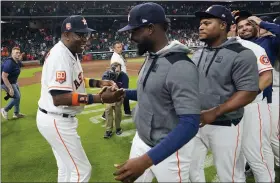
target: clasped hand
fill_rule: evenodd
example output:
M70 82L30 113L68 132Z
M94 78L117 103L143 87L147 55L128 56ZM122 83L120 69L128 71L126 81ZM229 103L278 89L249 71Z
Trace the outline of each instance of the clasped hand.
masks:
M121 101L123 99L125 95L125 93L124 89L118 89L117 87L113 86L107 86L103 87L99 93L99 95L100 95L103 102L106 103L113 103Z

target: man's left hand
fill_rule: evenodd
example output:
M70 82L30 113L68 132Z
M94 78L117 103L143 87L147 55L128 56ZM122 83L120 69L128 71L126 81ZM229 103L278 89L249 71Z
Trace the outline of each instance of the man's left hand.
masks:
M212 108L208 110L204 110L201 112L201 116L200 120L201 118L200 123L201 121L200 127L202 127L207 124L210 124L216 120L217 116L217 111L218 107L213 107L215 108Z
M146 169L153 165L151 158L146 154L145 155L135 158L130 159L123 164L121 165L115 165L115 166L118 170L113 174L115 177L116 175L115 180L121 181L124 183L131 183L133 182L144 173Z
M254 16L250 16L249 18L248 16L248 21L254 22L258 25L261 25L259 24L263 21L258 17Z

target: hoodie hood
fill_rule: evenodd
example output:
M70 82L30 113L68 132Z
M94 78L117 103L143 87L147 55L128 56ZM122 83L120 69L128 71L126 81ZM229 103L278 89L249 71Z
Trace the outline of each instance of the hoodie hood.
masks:
M216 47L211 47L205 46L205 48L209 48L216 49L224 48L226 46L237 43L237 38L235 37L230 37L232 38L227 38L229 39L220 45Z
M188 47L176 40L171 42L169 43L171 44L169 44L157 52L155 53L160 56L158 57L163 57L167 54L171 52L179 52L186 53L186 54L190 53L190 49Z

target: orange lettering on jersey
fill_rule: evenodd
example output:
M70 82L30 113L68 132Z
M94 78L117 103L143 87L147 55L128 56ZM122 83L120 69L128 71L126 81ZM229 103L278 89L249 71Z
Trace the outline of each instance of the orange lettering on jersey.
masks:
M264 65L270 65L270 61L268 57L266 55L262 55L260 58L260 62Z
M61 84L66 81L66 72L64 71L57 71L56 74L56 81L60 83Z

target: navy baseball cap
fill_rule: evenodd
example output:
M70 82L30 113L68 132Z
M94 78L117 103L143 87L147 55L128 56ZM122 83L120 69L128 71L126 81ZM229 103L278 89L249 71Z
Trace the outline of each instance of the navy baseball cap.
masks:
M273 21L273 19L271 17L267 16L260 16L259 18L263 21L269 22L272 23Z
M73 15L69 17L68 17L63 21L61 29L61 32L75 32L86 33L90 32L95 31L95 30L88 28L87 22L86 22L85 18L79 15Z
M229 25L231 25L235 23L235 20L230 11L225 6L219 5L212 5L204 12L195 12L195 16L201 19L202 18L218 18L225 22Z
M276 17L273 21L274 23L280 25L280 16Z
M252 13L248 11L241 10L241 11L235 14L235 19L237 24L238 23L240 19L246 19L251 16L252 16Z
M132 30L139 27L146 25L153 24L163 23L167 22L166 16L163 8L158 4L149 2L150 3L146 3L137 5L130 10L128 17L128 25L117 31L119 31L120 32Z

